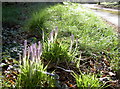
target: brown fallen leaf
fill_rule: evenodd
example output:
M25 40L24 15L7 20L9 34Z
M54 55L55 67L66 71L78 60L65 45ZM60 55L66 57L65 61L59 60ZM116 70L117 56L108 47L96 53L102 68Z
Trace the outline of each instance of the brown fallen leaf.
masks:
M91 73L92 72L96 72L96 69L94 68L90 68Z
M110 64L107 60L106 57L103 57L102 60L107 66L110 66Z

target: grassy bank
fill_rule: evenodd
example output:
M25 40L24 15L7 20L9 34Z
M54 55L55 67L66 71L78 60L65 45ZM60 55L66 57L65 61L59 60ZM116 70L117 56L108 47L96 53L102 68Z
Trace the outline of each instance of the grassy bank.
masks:
M116 32L114 32L114 29L108 25L99 17L95 15L92 11L87 9L83 7L79 4L68 3L64 3L64 5L59 4L42 10L42 11L34 13L32 18L28 20L28 22L25 26L25 28L36 35L40 34L42 35L42 31L44 31L46 36L45 38L47 38L49 32L50 32L56 27L58 27L59 31L58 37L58 41L65 45L67 45L67 47L69 47L68 44L70 44L70 40L69 37L73 34L75 37L75 39L78 38L78 46L77 50L82 51L82 55L86 57L90 57L89 56L97 58L98 57L106 56L106 58L110 61L113 66L115 66L114 69L119 70L119 66L117 66L115 65L118 65L119 58L119 54L118 49L119 49L118 44L118 37ZM41 40L41 36L39 35L39 36Z
M21 26L20 30L26 34L22 35L29 35L29 37L25 37L20 40L24 40L24 47L22 42L21 48L23 53L19 53L19 62L15 63L12 59L4 54L3 59L4 65L8 65L8 68L2 67L7 69L4 70L5 77L3 87L13 87L17 88L38 87L38 88L45 87L72 88L71 87L83 89L87 87L94 89L95 86L98 89L103 88L105 84L112 86L113 81L112 80L113 77L117 78L113 72L119 70L119 57L118 36L114 29L108 25L90 10L86 9L86 8L79 4L72 3L68 3L64 2L63 4L58 4L51 6L38 5L38 9L36 11L37 5L35 3L35 7L27 7L32 10L28 10L29 14L26 13L23 15L28 16L26 19L19 19L18 22L13 20L15 19L11 16L11 19L4 11L5 16L3 21L8 23L13 22L20 24ZM19 18L20 13L16 11L19 9L15 10L16 14L16 19ZM102 78L107 78L110 82L109 84ZM32 41L30 41L30 38L33 38ZM13 77L7 77L8 75ZM8 12L10 10L7 8ZM34 6L34 2L33 5L29 6ZM12 14L14 13L9 13ZM14 25L9 25L12 26Z
M42 30L44 30L45 34L48 32L49 32L57 26L59 30L59 35L57 36L61 39L63 39L64 36L66 38L71 36L71 34L74 34L75 37L78 38L79 44L80 49L91 50L92 52L101 51L106 51L109 49L110 51L114 51L114 49L116 49L118 43L117 39L117 35L112 28L112 27L109 26L97 16L91 11L86 9L80 5L78 4L68 4L64 5L56 5L52 7L45 9L42 11L34 13L32 18L28 21L27 25L25 25L29 31L40 34L42 34Z

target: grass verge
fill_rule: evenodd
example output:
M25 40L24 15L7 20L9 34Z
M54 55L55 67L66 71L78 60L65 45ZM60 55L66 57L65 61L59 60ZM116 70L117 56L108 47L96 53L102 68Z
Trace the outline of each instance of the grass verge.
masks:
M39 35L42 34L42 30L44 30L45 33L48 37L47 33L51 31L57 26L58 26L59 30L58 38L61 40L64 40L66 43L70 41L68 37L72 35L70 34L74 34L75 38L78 38L79 46L79 48L77 49L84 51L88 51L91 53L104 52L111 53L115 51L116 51L118 43L117 33L114 32L113 28L108 25L91 11L83 7L79 4L68 3L64 3L64 5L59 4L57 5L52 6L49 8L44 9L41 11L34 13L33 16L28 22L25 26L26 26L26 29L32 32L36 32L37 34L35 35ZM67 42L63 39L67 39Z

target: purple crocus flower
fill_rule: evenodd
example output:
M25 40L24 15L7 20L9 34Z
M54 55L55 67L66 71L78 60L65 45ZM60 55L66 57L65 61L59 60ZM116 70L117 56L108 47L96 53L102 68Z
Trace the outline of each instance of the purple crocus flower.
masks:
M76 48L78 45L78 38L76 38Z
M37 47L35 46L37 46L35 42L34 47L34 54L35 60L37 63Z
M58 27L56 27L55 30L55 40L57 38L58 32Z
M25 40L24 43L24 48L23 52L23 56L26 60L27 48L27 40Z
M51 40L49 41L53 43L53 38L54 32L53 29L50 34L49 40Z
M42 54L42 46L39 40L38 45L38 58L39 60Z
M44 31L42 31L42 37L44 43Z
M34 54L36 58L37 53L36 55L36 53L37 47L36 49L36 44L37 43L33 44Z
M30 46L31 56L32 61L34 61L34 57L35 59L34 54L34 44L33 44Z
M30 58L33 62L34 57L33 59L33 48L31 44L30 49Z
M28 58L29 60L30 54L30 47L28 47L28 56L27 54Z

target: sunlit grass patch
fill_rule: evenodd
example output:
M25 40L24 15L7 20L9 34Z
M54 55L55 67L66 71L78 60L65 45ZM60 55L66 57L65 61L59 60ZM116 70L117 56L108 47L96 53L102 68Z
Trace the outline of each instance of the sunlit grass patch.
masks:
M80 89L84 89L88 88L93 89L103 89L104 85L102 85L102 84L97 77L93 74L86 74L80 73L79 75L74 73L73 74L74 78L76 79L77 87Z
M110 26L106 25L106 23L99 18L101 17L96 16L93 12L85 8L78 4L67 4L63 5L59 4L58 5L52 6L49 8L43 9L42 11L38 12L37 11L29 21L27 25L27 29L30 31L35 32L39 35L42 31L40 30L44 29L45 33L49 32L57 26L58 26L59 30L60 30L59 33L58 38L67 37L71 36L71 34L74 34L79 40L80 45L85 45L94 49L101 51L101 50L105 50L109 49L113 50L116 45L117 47L118 42L117 41L117 36L116 34Z

